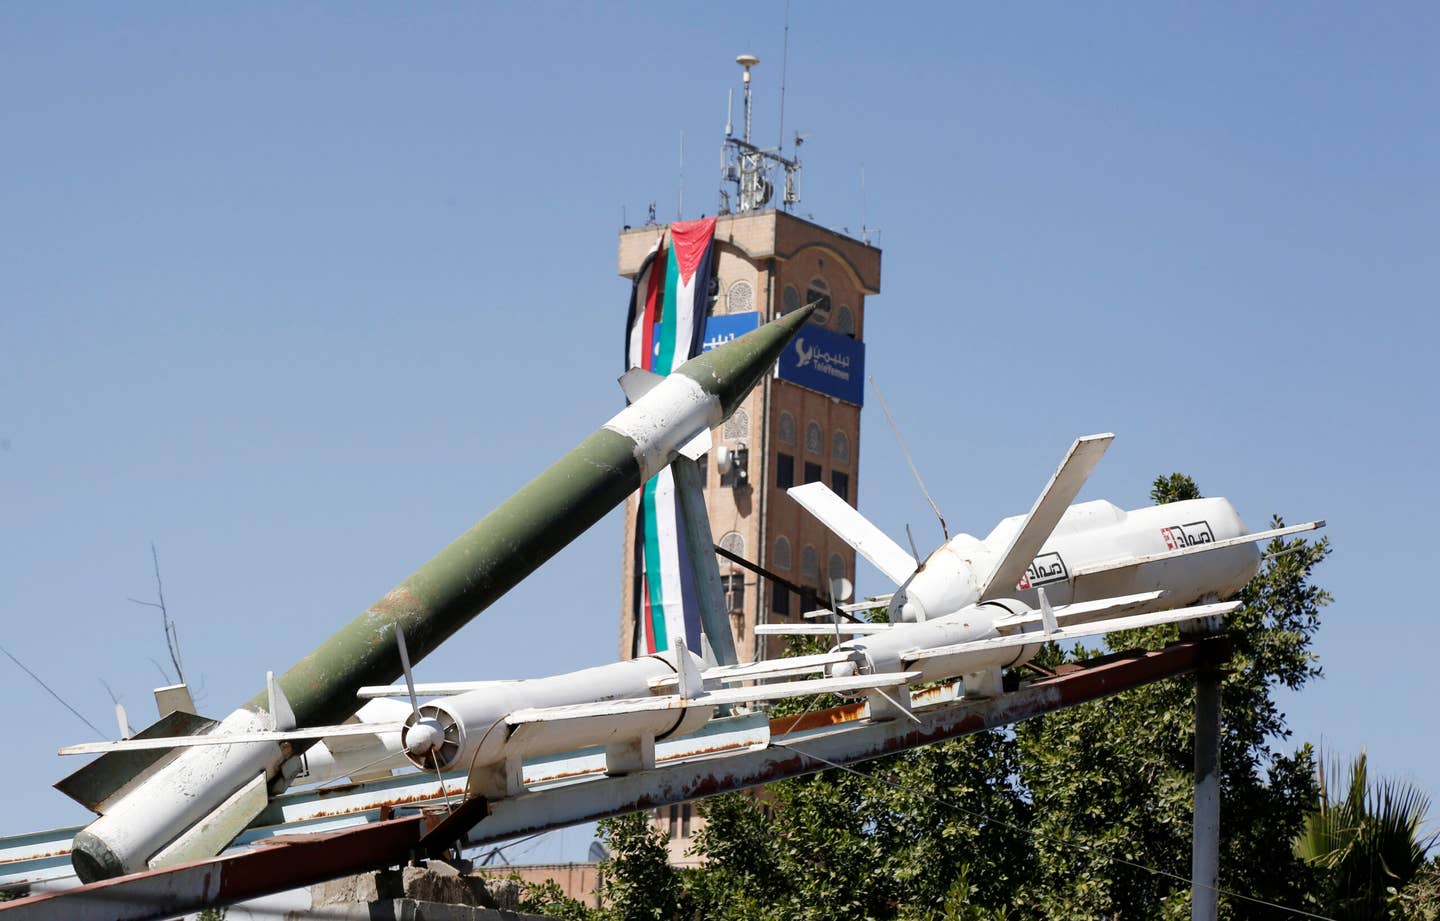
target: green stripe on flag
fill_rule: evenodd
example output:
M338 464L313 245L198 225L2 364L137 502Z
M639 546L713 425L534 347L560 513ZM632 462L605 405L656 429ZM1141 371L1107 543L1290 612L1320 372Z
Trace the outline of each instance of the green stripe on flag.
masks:
M675 248L672 244L668 251L661 315L662 319L662 339L655 365L652 370L661 375L667 375L673 370L676 345L678 338L678 301L679 269L676 257Z
M641 507L643 511L645 532L644 545L646 580L651 607L652 633L655 639L655 648L658 653L669 648L665 616L660 554L655 508L655 492L658 477L653 477L644 485Z

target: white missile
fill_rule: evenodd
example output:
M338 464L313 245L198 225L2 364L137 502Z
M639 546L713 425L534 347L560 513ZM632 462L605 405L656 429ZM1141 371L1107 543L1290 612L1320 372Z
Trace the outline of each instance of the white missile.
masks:
M398 735L400 749L413 765L428 772L468 771L467 792L497 799L522 793L522 760L603 745L609 774L621 774L655 767L654 742L695 732L713 718L717 707L825 693L848 693L900 686L919 678L919 671L894 670L883 674L848 674L755 687L728 688L723 685L781 673L764 662L758 667L704 669L703 659L688 650L679 636L672 651L539 679L430 685L414 683L401 631L395 636L404 666L405 685L361 688L361 698L410 697L409 717L402 723L345 724L292 729L234 729L181 738L163 737L75 745L61 750L62 754L110 753L163 749L230 747L277 748L275 744L373 734ZM273 706L282 713L288 706L276 686ZM440 692L448 695L422 705L419 696ZM142 817L127 816L141 833L148 829ZM241 790L251 798L263 795L263 785ZM210 828L213 820L196 825Z

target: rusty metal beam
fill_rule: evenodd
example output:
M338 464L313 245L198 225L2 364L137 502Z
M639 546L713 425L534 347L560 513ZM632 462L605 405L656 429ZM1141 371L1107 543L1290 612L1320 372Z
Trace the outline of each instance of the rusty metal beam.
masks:
M1119 653L993 699L920 706L914 711L918 721L865 721L854 705L818 712L802 722L774 720L769 748L686 761L628 775L551 785L488 805L476 797L452 813L436 811L325 834L279 837L253 849L173 868L131 875L0 905L3 921L56 918L146 921L234 903L351 874L399 864L418 852L444 850L463 828L473 825L465 843L480 844L737 790L824 770L832 763L853 764L1031 718L1222 662L1230 656L1224 636L1175 643L1160 650Z

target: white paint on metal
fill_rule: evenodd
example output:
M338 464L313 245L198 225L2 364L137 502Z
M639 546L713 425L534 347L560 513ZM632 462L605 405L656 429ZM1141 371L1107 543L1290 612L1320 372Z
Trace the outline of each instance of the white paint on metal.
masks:
M277 731L286 731L296 729L297 723L291 705L280 687L273 671L266 671L266 682L270 721L270 729Z
M211 857L218 853L254 820L263 810L268 802L267 778L262 772L258 774L223 803L187 829L181 836L154 855L148 862L149 869L157 869Z
M1032 646L1044 641L1063 641L1112 632L1191 621L1228 614L1241 607L1238 601L1193 607L1168 612L1107 619L1080 626L1064 627L1042 633L1022 633L936 647L910 649L900 654L901 661L907 663L929 659L957 657ZM928 674L926 680L931 680L935 677ZM886 638L895 639L898 634Z
M1168 595L1163 590L1066 605L1053 609L1057 625L1070 625L1082 623L1105 617L1117 617L1137 613L1151 608L1152 604ZM1001 633L1037 624L1044 625L1043 611L1039 616L1032 612L1012 615L995 620L994 625ZM1038 589L1037 594L1045 589Z
M762 635L815 635L832 636L838 633L844 635L866 635L886 632L898 625L886 623L796 624L757 624L753 632Z
M1156 562L1248 544L1262 542L1298 533L1319 529L1325 526L1325 520L1317 520L1302 524L1248 534L1226 539L1149 554L1129 557L1096 564L1072 572L1072 578L1079 578Z
M219 727L213 732L202 735L120 740L112 742L83 743L59 749L61 755L93 754L127 750L145 750L226 746L243 743L274 743L348 736L373 736L381 733L401 731L403 724L398 722L388 723L350 723L281 731L262 729L246 732L229 733L220 731ZM264 722L268 723L270 718L266 713Z
M903 583L917 567L917 560L822 482L814 482L789 488L786 493L897 585Z
M696 382L683 374L671 374L656 384L641 397L602 426L629 439L634 443L635 456L640 467L642 481L647 481L674 458L681 448L703 431L719 425L723 420L723 411L719 398L708 393Z
M213 811L259 773L273 777L284 758L281 747L273 742L229 742L217 752L205 749L184 751L150 777L152 781L132 790L109 807L86 831L103 843L129 873L145 868L149 859L162 848ZM269 722L267 714L240 708L225 718L211 732L235 735L260 731Z
M1113 434L1082 436L1075 441L1010 542L999 556L999 561L987 575L981 588L979 600L1008 596L1016 583L1020 581L1114 438Z

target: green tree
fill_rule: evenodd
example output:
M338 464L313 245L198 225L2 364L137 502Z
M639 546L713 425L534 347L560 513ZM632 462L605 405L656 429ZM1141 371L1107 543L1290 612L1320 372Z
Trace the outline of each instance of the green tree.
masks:
M1366 755L1363 751L1343 774L1338 763L1320 769L1318 808L1308 816L1294 844L1296 855L1324 870L1324 888L1318 903L1338 921L1368 921L1393 917L1392 909L1405 909L1396 897L1424 869L1426 855L1437 838L1420 832L1429 808L1429 799L1414 785L1388 780L1370 781ZM1417 889L1409 903L1418 906L1422 892Z
M1024 894L1045 916L1098 917L1124 911L1148 916L1183 917L1188 913L1192 801L1194 682L1172 679L1018 725L1025 782L1035 806L1036 869ZM1221 821L1221 888L1277 903L1300 905L1318 884L1314 870L1291 854L1287 844L1298 831L1316 794L1310 746L1287 755L1273 747L1292 735L1274 694L1280 686L1296 691L1321 673L1311 647L1328 594L1312 584L1313 569L1329 554L1329 542L1298 539L1271 541L1261 571L1238 595L1243 607L1225 619L1233 655L1222 684ZM1169 626L1106 636L1109 648L1158 647L1177 639L1179 627ZM1201 497L1195 482L1181 473L1155 480L1151 497L1160 503ZM1268 910L1252 902L1221 898L1222 917L1265 918ZM1081 646L1068 657L1082 660L1098 654Z
M713 801L704 808L713 825L697 838L696 849L708 862L689 885L702 918L1027 918L1182 917L1188 913L1193 747L1193 682L1175 678L1020 724L1013 730L976 735L862 765L769 786L764 797ZM1317 871L1289 848L1317 794L1311 749L1283 752L1291 732L1274 696L1279 688L1299 689L1320 673L1311 646L1328 594L1312 584L1313 571L1329 552L1328 541L1272 541L1262 570L1238 597L1244 606L1227 620L1234 656L1223 683L1221 887L1283 904L1301 905L1319 884ZM1200 497L1195 481L1180 473L1156 478L1151 496L1160 503ZM1110 649L1159 646L1177 639L1178 627L1107 636ZM1223 917L1268 919L1273 911L1243 900L1221 899ZM1100 650L1047 648L1040 664L1092 658Z
M665 921L682 916L682 890L680 874L667 862L667 835L651 824L647 813L640 812L604 820L599 823L599 831L607 840L610 857L600 864L600 891L605 907L605 915L618 921Z
M600 917L600 913L590 908L583 902L566 895L559 883L552 879L535 882L523 881L516 872L510 876L519 886L520 892L518 911L538 915L563 921L591 921Z

